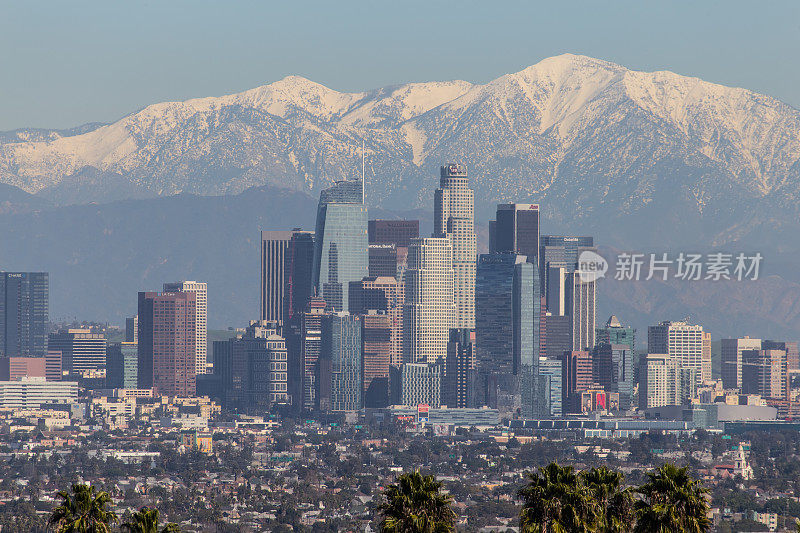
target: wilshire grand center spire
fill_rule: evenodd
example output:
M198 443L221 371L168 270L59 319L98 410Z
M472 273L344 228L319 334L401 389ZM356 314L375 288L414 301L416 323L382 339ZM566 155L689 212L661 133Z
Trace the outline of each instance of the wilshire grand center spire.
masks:
M474 225L474 193L468 186L467 167L459 164L449 164L440 168L440 187L435 191L434 202L434 237L448 237L452 243L452 266L454 274L453 282L455 314L453 328L475 328L476 237Z
M368 275L368 258L367 209L364 203L364 191L362 179L338 181L331 187L320 192L315 231L315 245L313 269L313 283L317 290L317 295L323 297L330 310L349 312L348 291L350 281L359 281Z

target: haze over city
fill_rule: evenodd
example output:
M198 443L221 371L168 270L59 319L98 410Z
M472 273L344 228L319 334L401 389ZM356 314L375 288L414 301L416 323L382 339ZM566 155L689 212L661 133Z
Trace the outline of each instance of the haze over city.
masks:
M800 8L793 2L650 5L639 3L305 3L301 5L240 2L87 3L3 5L0 31L0 135L0 532L501 531L535 532L796 531L800 528L800 273L800 96Z

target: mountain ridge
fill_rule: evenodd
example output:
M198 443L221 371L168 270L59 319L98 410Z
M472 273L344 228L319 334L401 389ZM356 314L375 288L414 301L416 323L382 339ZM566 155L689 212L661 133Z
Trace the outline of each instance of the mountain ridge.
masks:
M0 180L33 193L54 185L87 167L124 176L156 196L186 191L203 194L237 193L253 185L288 183L299 190L313 192L360 169L361 142L372 167L377 205L400 200L420 206L420 198L401 191L416 187L434 165L459 155L462 145L494 146L494 154L468 152L461 156L473 163L475 181L492 197L505 196L511 188L503 175L519 169L541 177L523 185L528 195L542 195L560 178L561 163L587 150L586 134L599 125L612 130L609 133L626 133L648 152L622 155L632 163L639 157L662 157L664 153L696 158L695 164L709 164L748 194L762 196L788 184L796 190L800 148L800 112L774 98L661 70L653 72L633 71L614 63L571 53L549 58L481 85L458 80L448 82L415 82L347 94L299 76L288 76L270 84L219 97L193 98L182 102L157 102L109 124L78 135L23 142L0 143ZM514 157L514 150L528 144L525 151L516 152L525 164L521 168L492 160L483 155ZM643 137L646 131L635 131L641 124L653 128L654 140ZM606 176L619 179L624 169L606 169ZM621 124L625 132L612 131Z
M117 317L132 292L176 277L195 277L221 287L219 321L240 322L251 317L236 303L252 296L255 262L236 284L229 278L237 264L257 255L257 229L286 229L313 217L314 199L331 181L360 175L363 154L370 214L380 213L372 207L395 210L430 208L440 165L453 160L467 163L475 199L477 228L484 233L496 202L540 203L543 234L593 234L599 246L645 252L703 251L762 252L767 282L733 288L640 285L609 287L600 300L649 320L684 309L723 332L745 322L752 308L775 316L750 317L762 322L765 331L800 331L800 316L790 295L800 295L800 240L800 112L774 98L665 71L643 72L585 56L561 55L480 85L464 81L410 83L347 94L295 75L233 95L152 104L113 123L63 130L27 130L0 134L0 196L0 258L8 269L50 269L54 287L67 292L54 296L71 303L88 293L77 312L99 311ZM189 234L191 245L166 248L161 241L166 234L172 244ZM92 295L97 279L114 294ZM127 278L124 286L113 286L120 274ZM287 197L297 212L286 212Z

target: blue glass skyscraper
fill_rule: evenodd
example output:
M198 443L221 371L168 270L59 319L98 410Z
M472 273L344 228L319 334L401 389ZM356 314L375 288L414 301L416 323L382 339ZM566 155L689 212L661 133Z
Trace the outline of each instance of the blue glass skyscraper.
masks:
M548 418L561 417L563 412L562 405L562 361L543 357L539 359L539 417Z
M476 277L476 345L480 348L477 352L477 364L479 373L497 373L514 374L516 366L513 356L513 322L512 318L513 282L515 265L526 262L526 256L510 252L504 253L481 254L478 259Z
M323 320L322 341L322 350L321 357L330 361L330 411L349 411L361 409L362 403L362 317L345 313L338 313L325 316Z
M349 312L348 292L349 282L360 280L368 275L368 222L367 209L364 203L363 181L359 180L338 181L331 187L321 192L318 207L315 231L315 245L313 271L313 283L317 290L317 295L324 298L329 308L337 312Z
M514 372L518 377L521 413L524 418L535 418L539 413L539 397L537 393L539 381L540 326L541 304L539 270L537 265L525 262L514 265L513 284L513 348ZM480 343L478 349L480 354Z
M478 383L476 399L478 404L497 408L506 414L520 411L523 416L531 418L537 415L538 366L540 347L540 311L541 305L539 271L537 265L527 262L527 256L506 252L480 255L477 267L476 284L476 332Z

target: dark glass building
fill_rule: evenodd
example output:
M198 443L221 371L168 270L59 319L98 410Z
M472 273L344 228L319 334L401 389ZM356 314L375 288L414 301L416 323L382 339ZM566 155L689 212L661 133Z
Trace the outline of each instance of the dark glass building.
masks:
M548 263L562 263L567 267L569 271L575 270L581 248L590 248L594 247L594 239L590 236L564 236L542 235L540 242L540 256L545 260L541 263L544 267ZM547 255L546 248L551 248L551 254Z
M368 268L370 277L397 277L398 259L398 251L396 245L392 244L370 244L368 249L369 257L369 264Z
M550 359L542 357L539 362L539 395L540 393L539 408L540 416L544 418L550 418L561 417L563 413L562 408L563 401L562 390L562 360Z
M545 329L546 357L553 359L561 359L564 353L572 350L572 318L568 315L547 315Z
M477 403L500 409L503 413L514 413L521 408L524 416L536 417L538 360L540 355L540 316L541 308L540 285L537 266L527 262L525 256L507 252L481 255L478 262L476 280L476 332L477 358Z
M314 233L296 229L292 231L287 250L284 283L284 324L290 320L294 315L304 312L308 300L313 294Z
M477 371L482 374L493 372L509 374L514 374L515 366L513 355L513 282L515 265L527 261L524 256L513 253L498 253L494 254L481 254L478 259L476 275L476 343L479 348L477 352Z
M626 410L631 407L631 397L634 385L634 350L627 344L615 344L602 342L598 344L592 352L593 381L602 386L606 393L614 392L619 393L620 403L620 408Z
M512 305L513 311L513 344L514 374L518 376L521 415L526 418L532 418L539 415L539 400L538 385L540 346L540 323L541 303L539 273L538 267L533 263L517 263L514 268Z
M138 378L138 357L137 344L130 342L123 342L119 343L113 343L108 346L106 354L106 387L114 389L133 389L137 388Z
M49 316L49 275L45 272L0 272L0 356L8 356L29 355L42 356L47 353L47 340Z
M555 311L549 307L552 298L551 291L554 286L549 279L550 274L548 269L554 267L563 267L566 274L576 270L578 259L581 249L594 247L594 239L590 236L564 236L542 235L540 239L539 262L543 294L547 298L549 311ZM559 312L555 314L565 314Z
M362 408L362 317L345 313L327 314L322 320L322 349L320 355L320 361L328 362L320 365L323 369L320 374L321 378L327 377L325 370L329 367L329 401L322 392L327 392L327 386L321 390L320 406L323 410L336 411L353 411Z
M398 247L409 247L411 239L419 238L419 220L387 220L379 219L368 221L368 240L369 244L393 244Z
M314 233L295 229L291 231L261 231L261 320L275 321L284 326L294 314L302 312L308 299L313 293Z
M498 204L496 214L496 221L490 225L494 234L491 240L494 252L514 252L526 256L529 263L538 264L538 257L540 250L539 217L539 204L515 204Z
M467 408L472 406L474 402L475 342L475 330L463 329L451 329L446 358L441 379L441 403L449 408Z
M215 341L214 345L215 367L215 374L219 376L223 403L227 409L233 409L245 412L262 414L274 405L291 403L291 398L288 393L288 362L285 340L280 334L278 323L274 321L252 321L243 335L224 341Z

